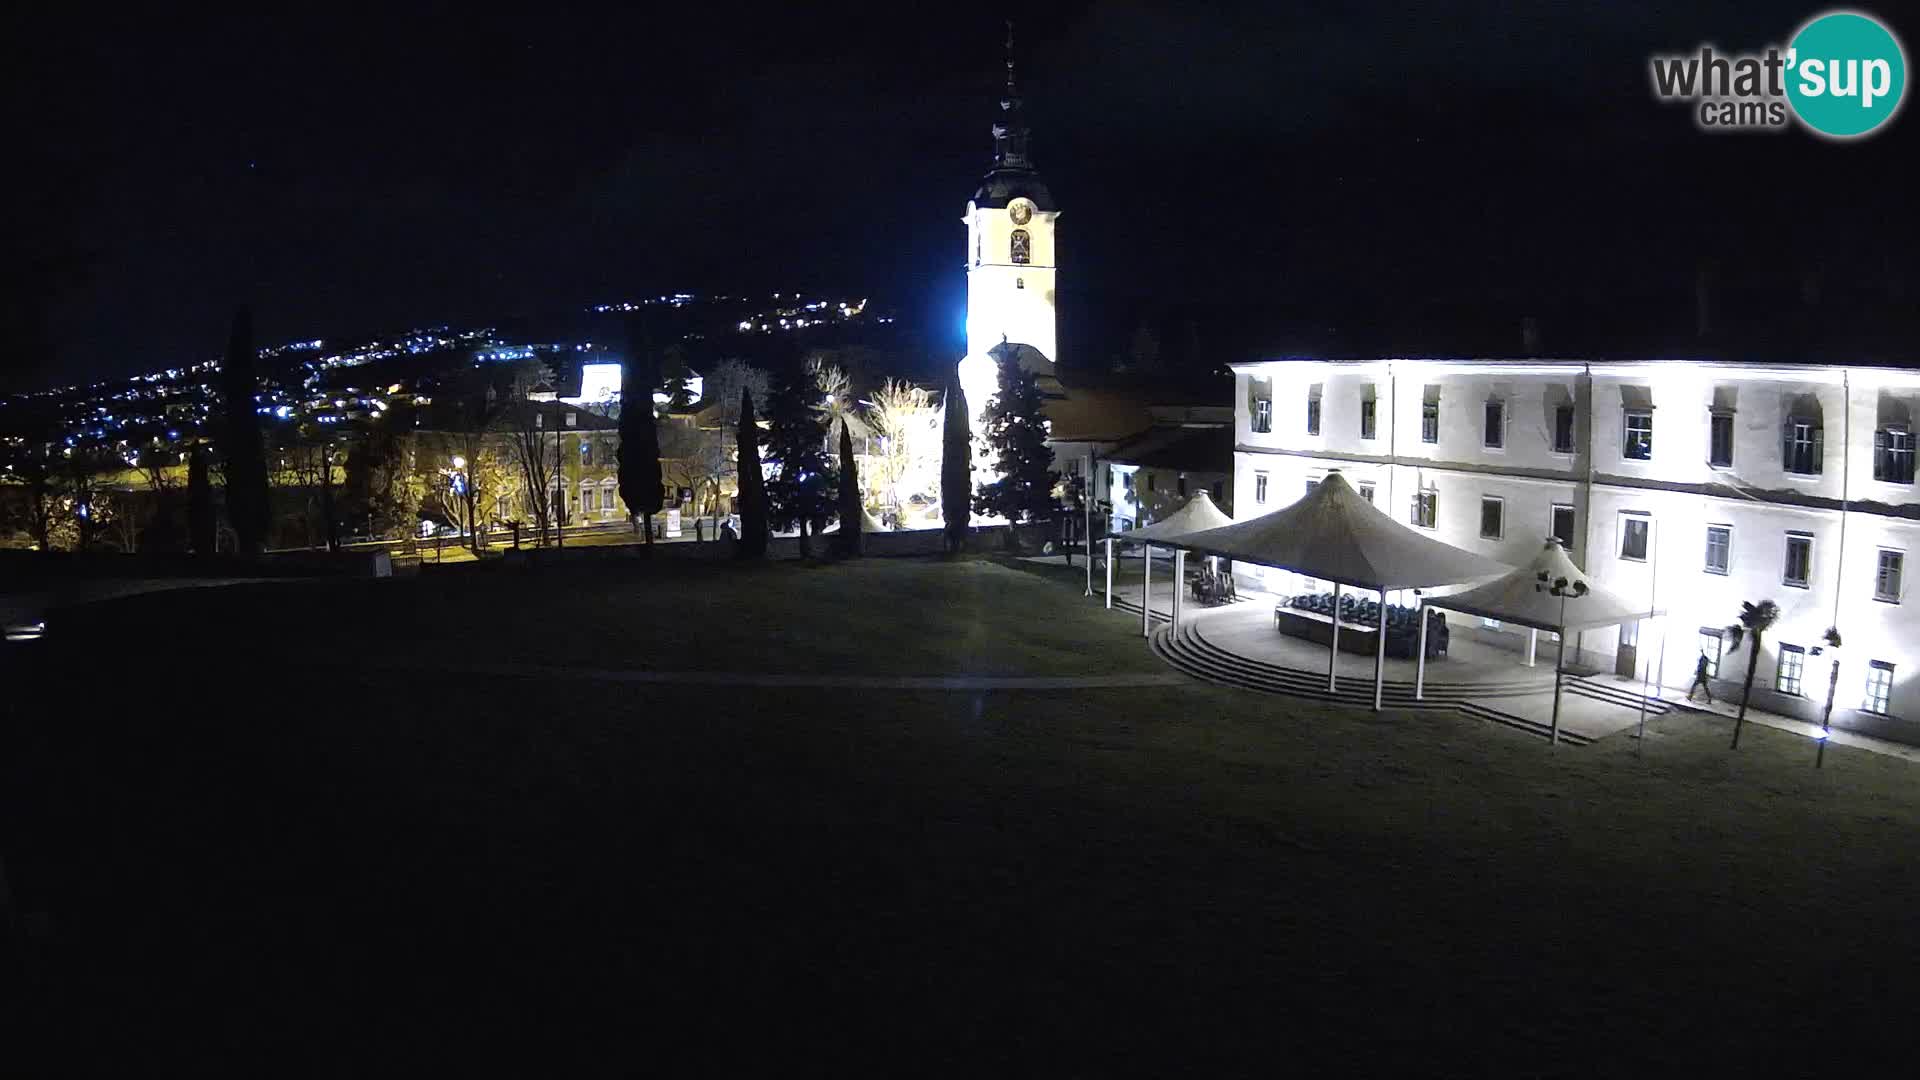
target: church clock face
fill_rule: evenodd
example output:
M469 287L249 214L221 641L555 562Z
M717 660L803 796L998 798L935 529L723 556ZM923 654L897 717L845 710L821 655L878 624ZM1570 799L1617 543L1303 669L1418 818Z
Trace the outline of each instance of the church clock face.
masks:
M1014 225L1025 225L1030 221L1035 206L1030 201L1023 199L1016 199L1009 206L1010 215Z

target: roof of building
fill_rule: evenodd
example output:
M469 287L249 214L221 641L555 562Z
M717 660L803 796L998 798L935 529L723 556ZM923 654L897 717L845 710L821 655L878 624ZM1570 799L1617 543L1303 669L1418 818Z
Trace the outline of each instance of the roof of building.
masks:
M1123 442L1102 455L1107 460L1146 467L1191 472L1229 473L1232 469L1233 447L1233 429L1223 425L1199 427L1154 427Z
M1152 417L1143 401L1129 393L1083 388L1067 388L1062 396L1045 398L1042 407L1050 424L1051 438L1057 442L1081 442L1110 443L1129 438L1151 427Z

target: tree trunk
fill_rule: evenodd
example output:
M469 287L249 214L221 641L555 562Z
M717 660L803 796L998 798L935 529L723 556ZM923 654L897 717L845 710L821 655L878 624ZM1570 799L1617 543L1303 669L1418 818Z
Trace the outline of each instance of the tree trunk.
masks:
M650 550L653 545L654 540L652 528L652 513L648 512L643 515L643 540L645 548Z
M1742 701L1736 717L1736 725L1730 749L1737 749L1747 709L1756 672L1761 642L1759 632L1751 634L1749 663L1744 682Z
M811 549L808 522L803 520L799 522L798 537L799 557L804 560L811 558Z

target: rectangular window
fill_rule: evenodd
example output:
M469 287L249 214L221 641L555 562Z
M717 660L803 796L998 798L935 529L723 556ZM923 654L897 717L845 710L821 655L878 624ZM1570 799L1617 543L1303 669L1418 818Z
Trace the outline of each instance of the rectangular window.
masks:
M1629 410L1624 413L1624 432L1623 457L1633 460L1650 460L1653 434L1653 419L1651 411L1639 410Z
M1865 692L1861 711L1886 715L1889 710L1890 692L1893 679L1894 665L1884 661L1874 660L1869 662Z
M1552 507L1551 528L1551 536L1565 548L1570 551L1574 545L1575 533L1575 508L1571 505L1556 505Z
M1256 504L1263 504L1267 501L1268 483L1268 474L1264 472L1256 472L1255 479L1254 500Z
M1437 491L1433 489L1424 489L1414 494L1412 524L1425 528L1431 529L1436 527L1437 515Z
M1789 473L1799 475L1818 475L1822 472L1823 442L1821 429L1809 419L1796 418L1786 423L1783 435L1783 469Z
M596 491L593 487L582 486L580 496L580 504L583 512L590 512L597 509L597 498Z
M1256 433L1266 433L1271 432L1272 400L1263 398L1254 402L1254 407L1251 430Z
M1723 576L1729 573L1731 535L1731 526L1711 525L1707 527L1704 572Z
M1220 481L1215 481L1210 487L1210 493L1212 501L1217 505L1223 501L1224 487L1224 482Z
M1421 434L1422 442L1426 444L1438 444L1439 404L1436 400L1422 403L1422 423Z
M579 450L580 464L583 466L591 466L593 463L593 447L590 440L582 439L579 444Z
M1712 466L1725 468L1733 465L1734 428L1734 414L1722 411L1713 413L1710 419L1710 447L1709 462Z
M1620 558L1630 561L1646 561L1648 555L1651 518L1645 515L1635 514L1621 514L1621 527Z
M1698 640L1698 648L1701 654L1706 657L1708 663L1707 674L1709 678L1719 678L1719 665L1724 651L1724 631L1719 628L1702 627L1699 631Z
M1310 396L1307 400L1307 411L1306 430L1309 435L1319 435L1321 430L1321 398L1317 396Z
M1563 404L1556 407L1554 423L1554 435L1553 450L1558 453L1574 453L1575 408L1570 404Z
M1786 548L1782 582L1787 585L1804 588L1809 586L1813 537L1809 534L1799 533L1788 533L1786 540Z
M1358 492L1362 498L1370 504L1374 504L1375 498L1376 485L1372 482L1364 481L1359 483L1358 488Z
M1486 401L1484 408L1483 446L1490 449L1504 448L1505 416L1504 401Z
M1901 597L1904 556L1899 550L1879 549L1878 555L1875 593L1875 599L1891 603L1900 603Z
M1376 401L1371 398L1361 400L1360 437L1365 440L1371 440L1376 438Z
M1915 472L1913 435L1909 429L1889 427L1875 432L1874 480L1909 485L1913 484Z
M1480 536L1485 539L1503 539L1503 527L1504 501L1499 497L1483 497L1481 501L1480 522Z
M569 428L577 427L578 414L574 412L569 412L565 414L565 426Z
M1778 646L1779 657L1776 669L1776 681L1775 690L1780 693L1798 696L1802 694L1802 677L1804 665L1804 650L1796 645L1782 643Z
M1319 478L1308 478L1305 483L1305 494L1310 495L1320 485L1321 481Z
M1184 473L1177 476L1177 494L1184 498L1188 493L1188 478Z

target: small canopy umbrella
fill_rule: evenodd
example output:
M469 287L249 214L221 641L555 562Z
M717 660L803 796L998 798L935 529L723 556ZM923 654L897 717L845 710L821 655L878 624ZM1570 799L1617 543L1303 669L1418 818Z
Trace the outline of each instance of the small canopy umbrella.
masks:
M1565 639L1569 633L1638 621L1664 613L1648 603L1627 599L1591 583L1586 574L1574 565L1558 540L1549 540L1529 563L1499 578L1460 593L1428 600L1430 606L1553 632L1559 636L1551 738L1557 740Z
M1341 474L1334 471L1302 498L1287 507L1250 520L1186 535L1169 543L1235 560L1282 568L1335 583L1335 615L1329 669L1329 689L1336 687L1339 622L1337 615L1340 586L1350 586L1381 593L1373 707L1378 711L1382 697L1387 614L1386 594L1390 590L1470 583L1501 575L1512 567L1431 539L1392 519L1357 493Z
M1185 551L1174 542L1188 534L1231 524L1233 519L1218 508L1205 491L1199 491L1181 506L1160 520L1135 530L1108 533L1105 537L1106 571L1106 607L1112 607L1113 544L1116 539L1143 543L1143 634L1151 634L1151 615L1150 600L1152 547L1157 541L1175 547L1175 560L1173 606L1173 626L1178 626Z

